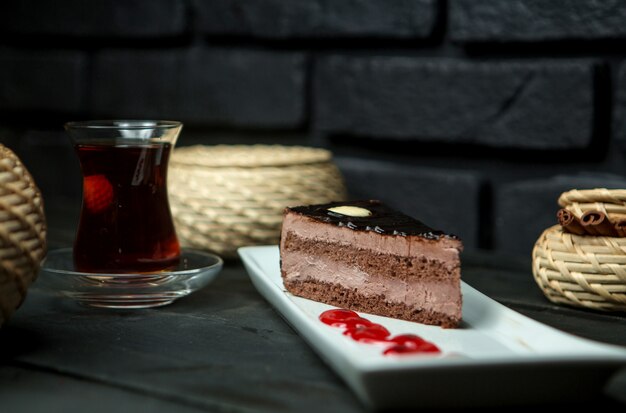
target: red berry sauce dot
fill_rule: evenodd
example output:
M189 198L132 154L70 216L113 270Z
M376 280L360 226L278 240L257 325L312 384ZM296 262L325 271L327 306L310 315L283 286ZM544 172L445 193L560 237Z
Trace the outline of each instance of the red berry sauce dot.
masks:
M358 326L354 328L349 328L343 333L346 335L357 341L364 342L385 342L390 333L386 328L381 325L372 323L368 326Z
M360 318L356 312L350 310L344 309L336 309L334 310L328 310L322 313L319 317L320 321L326 324L333 326L343 326L345 325L344 321L349 318Z
M434 344L423 339L417 335L409 334L404 334L390 337L390 333L384 326L372 322L365 318L359 316L356 312L345 309L335 309L323 312L319 317L322 322L330 326L344 329L343 334L358 342L373 343L387 343L391 345L382 352L386 355L393 355L423 353L436 354L442 351Z

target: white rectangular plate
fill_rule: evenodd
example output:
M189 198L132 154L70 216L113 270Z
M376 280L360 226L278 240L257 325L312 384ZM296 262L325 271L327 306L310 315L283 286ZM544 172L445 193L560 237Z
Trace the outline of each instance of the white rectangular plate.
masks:
M597 395L612 373L626 364L626 348L602 344L570 335L544 325L509 309L463 283L463 323L459 329L447 329L379 316L359 313L364 317L387 328L393 334L415 334L436 344L443 352L439 355L416 355L384 356L380 345L355 342L342 334L340 329L325 325L317 319L321 313L335 307L294 296L284 289L279 266L279 251L277 246L241 247L239 253L255 287L348 385L367 406L374 408L441 407L535 403L550 401L579 400Z

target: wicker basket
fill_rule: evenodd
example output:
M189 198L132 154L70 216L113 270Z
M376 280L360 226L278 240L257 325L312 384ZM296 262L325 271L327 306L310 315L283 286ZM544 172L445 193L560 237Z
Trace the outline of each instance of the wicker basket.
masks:
M333 164L330 152L316 148L261 145L219 145L182 147L174 151L170 164L168 187L172 211L181 245L214 251L226 258L236 258L236 249L242 246L270 244L278 243L283 211L286 206L321 203L345 199L345 188L338 168Z
M533 248L533 274L537 283L544 293L552 302L598 310L617 311L626 311L626 238L601 236L577 235L564 232L559 224L544 231ZM611 220L621 218L626 214L626 190L592 189L594 190L575 190L564 193L559 199L559 204L579 217L586 211L595 210L605 212Z
M42 197L31 176L14 153L0 144L0 326L4 323L21 304L26 296L27 289L37 276L40 264L46 252L46 225Z

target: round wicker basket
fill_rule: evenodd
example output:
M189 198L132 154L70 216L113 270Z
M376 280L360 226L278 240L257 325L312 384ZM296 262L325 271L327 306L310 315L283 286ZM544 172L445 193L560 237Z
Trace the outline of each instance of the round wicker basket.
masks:
M46 252L46 224L41 194L32 177L18 158L13 152L0 144L0 325L4 323L21 304L26 296L27 289L37 276L40 264Z
M564 232L559 224L544 231L536 243L532 253L534 278L543 292L552 302L598 310L615 311L626 311L626 238L618 237L579 235ZM626 215L626 190L591 189L593 190L573 190L562 194L559 199L559 205L575 214L579 218L585 211L596 210L606 213L609 219L619 219Z
M283 211L286 206L321 203L345 199L345 188L339 171L332 161L331 153L322 149L292 146L266 145L229 145L207 146L198 145L178 148L173 153L170 166L168 187L171 207L181 245L214 251L226 258L234 258L238 247L278 243Z

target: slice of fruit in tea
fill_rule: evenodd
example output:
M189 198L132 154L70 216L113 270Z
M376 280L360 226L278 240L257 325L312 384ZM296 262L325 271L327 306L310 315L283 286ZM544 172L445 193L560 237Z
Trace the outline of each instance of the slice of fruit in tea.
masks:
M100 213L107 209L113 201L114 195L114 190L111 184L108 180L105 175L98 174L98 175L85 176L83 184L84 188L84 202L87 209L93 213Z

